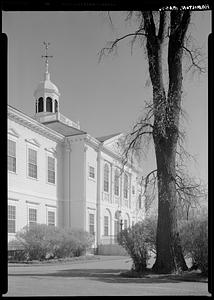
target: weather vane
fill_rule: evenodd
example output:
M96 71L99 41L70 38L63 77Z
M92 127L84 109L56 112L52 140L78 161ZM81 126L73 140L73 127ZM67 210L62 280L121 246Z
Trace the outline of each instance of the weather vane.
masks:
M45 55L42 55L42 58L45 58L46 69L46 73L48 73L48 58L52 58L53 56L48 55L48 46L51 44L48 42L43 42L43 43L45 46Z

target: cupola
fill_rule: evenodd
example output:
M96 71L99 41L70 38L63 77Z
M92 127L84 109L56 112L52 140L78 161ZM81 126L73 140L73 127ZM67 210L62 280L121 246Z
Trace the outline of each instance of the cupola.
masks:
M60 94L58 89L55 84L52 83L50 79L50 74L48 68L48 59L53 56L48 56L48 47L50 43L48 43L44 42L45 48L45 55L41 57L46 59L45 60L45 67L44 80L39 83L34 93L35 101L36 101L35 106L35 116L37 117L58 113L59 111L59 98Z

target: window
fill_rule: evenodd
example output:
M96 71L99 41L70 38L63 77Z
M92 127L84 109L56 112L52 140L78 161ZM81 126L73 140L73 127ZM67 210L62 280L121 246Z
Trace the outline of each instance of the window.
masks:
M41 96L38 100L38 112L43 112L44 108L43 107L43 99Z
M108 216L104 216L104 236L108 236L109 230L109 220Z
M116 237L120 231L120 225L119 220L115 220L114 223L114 233Z
M37 151L34 150L29 148L28 151L28 176L33 178L37 178Z
M134 196L135 192L135 187L136 186L132 185L132 193Z
M55 184L55 158L48 156L48 182L51 183Z
M8 205L8 233L15 233L16 231L16 207L12 205Z
M89 233L93 235L95 234L95 231L94 220L95 222L94 218L94 214L89 214Z
M58 112L58 103L56 99L55 102L55 113Z
M36 224L37 222L37 209L31 208L29 208L29 224L30 226Z
M46 100L46 112L52 112L52 99L49 97L47 97Z
M14 172L16 172L16 143L14 141L10 140L8 142L8 170Z
M95 168L91 166L89 166L89 177L94 179L95 177Z
M48 211L48 225L51 226L55 226L55 212L53 211Z
M125 218L124 223L124 228L125 230L128 226L128 222Z
M124 198L126 198L127 200L128 196L128 176L126 173L124 176Z
M104 167L104 190L105 192L109 192L109 168L108 164L105 164Z
M117 196L119 196L119 173L118 169L115 170L114 181L114 194Z

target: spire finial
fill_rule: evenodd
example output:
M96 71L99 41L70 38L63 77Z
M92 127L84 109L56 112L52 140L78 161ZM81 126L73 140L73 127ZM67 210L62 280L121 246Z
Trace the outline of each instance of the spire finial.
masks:
M49 73L48 70L48 58L52 58L53 56L48 55L48 46L51 44L49 42L45 42L44 40L43 44L45 45L45 55L42 55L42 58L45 58L45 73L48 74Z

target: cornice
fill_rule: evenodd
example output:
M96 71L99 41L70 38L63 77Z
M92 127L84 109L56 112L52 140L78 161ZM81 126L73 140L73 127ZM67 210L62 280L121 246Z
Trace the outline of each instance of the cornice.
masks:
M97 139L88 134L86 134L85 140L95 146L98 151L98 147L100 146L101 142L97 140Z
M40 134L57 142L61 143L63 142L65 137L64 136L57 133L51 129L46 127L45 125L41 124L37 121L26 115L15 109L11 107L8 107L8 118Z
M33 198L37 198L41 200L41 201L45 199L45 200L49 200L53 202L60 201L59 199L53 198L48 197L50 196L46 196L43 194L32 194L32 192L26 193L27 192L23 190L17 191L19 190L12 190L14 189L10 190L9 188L8 193L8 199L15 199L16 197L17 201L18 201L23 198L22 196L18 197L12 195L17 194L28 196L26 197L30 198L29 197ZM30 201L32 200L25 200L26 202L29 201L31 202L35 200ZM12 194L11 198L10 195L10 194ZM40 201L39 203L41 203Z
M93 147L94 150L98 151L101 144L97 139L86 133L82 134L79 134L67 137L65 138L72 142L82 142L82 141L86 143L90 146Z

